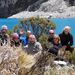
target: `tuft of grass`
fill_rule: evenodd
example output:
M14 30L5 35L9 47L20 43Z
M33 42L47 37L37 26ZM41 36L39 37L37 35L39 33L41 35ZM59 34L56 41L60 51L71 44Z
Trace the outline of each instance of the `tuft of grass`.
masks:
M72 53L68 51L65 51L65 55L62 57L64 57L71 63L75 65L75 49Z
M22 67L28 68L32 67L33 64L34 66L35 61L34 56L30 55L28 55L25 51L24 52L20 46L17 50L16 48L16 50L18 54L18 64L20 68L24 68Z
M75 64L75 51L68 56L68 57L72 64Z

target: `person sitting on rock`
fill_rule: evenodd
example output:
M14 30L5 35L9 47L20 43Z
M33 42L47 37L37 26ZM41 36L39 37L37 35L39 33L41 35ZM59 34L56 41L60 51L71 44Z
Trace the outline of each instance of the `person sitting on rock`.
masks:
M20 46L20 42L19 35L17 33L13 33L10 40L11 46L11 47L16 46L14 47L19 47Z
M7 33L8 27L5 25L3 25L1 30L0 33L1 46L6 45L8 41L9 35Z
M40 43L38 42L37 41L35 35L33 35L31 34L28 39L28 44L29 45L25 46L25 51L29 54L35 54L42 50L42 47Z
M20 41L24 47L25 46L28 44L28 39L31 34L31 31L27 31L27 36L25 36L24 31L25 30L21 30L20 33L20 37L19 35Z
M26 46L27 44L26 37L24 33L24 32L23 28L22 31L21 29L19 35L20 43L22 43L22 46Z
M55 35L53 39L53 41L52 45L54 45L47 51L53 54L58 55L59 50L63 47L62 46L60 42L60 39L58 35Z
M55 33L54 35L54 30L49 30L49 35L50 33L48 40L48 42L52 43L54 38Z
M71 52L75 49L74 48L70 46L74 45L73 44L73 37L71 33L70 34L70 29L72 29L68 26L65 26L65 27L62 33L60 34L59 35L61 42L62 46L66 49L64 50L67 50Z
M28 41L29 37L32 33L32 32L28 30L27 33L26 40L28 45Z

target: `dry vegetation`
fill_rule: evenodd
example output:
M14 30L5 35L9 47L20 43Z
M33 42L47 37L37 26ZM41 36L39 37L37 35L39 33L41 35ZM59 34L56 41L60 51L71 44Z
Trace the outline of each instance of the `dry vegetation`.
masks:
M12 48L7 46L5 47L0 47L0 75L75 75L75 71L72 66L68 67L70 66L60 67L59 65L57 66L52 63L53 59L55 56L53 55L48 54L45 50L41 55L40 54L37 60L36 58L36 61L33 55L29 55L24 52L21 47L17 48ZM72 55L71 58L73 57Z

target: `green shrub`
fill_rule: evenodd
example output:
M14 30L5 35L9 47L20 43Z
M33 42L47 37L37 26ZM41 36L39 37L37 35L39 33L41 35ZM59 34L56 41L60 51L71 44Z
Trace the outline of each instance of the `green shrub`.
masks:
M39 38L39 41L42 45L43 49L47 49L51 47L52 47L52 43L51 45L48 41L48 36L47 35L43 33Z
M7 33L10 37L13 32L12 30L8 30Z
M19 27L18 26L19 25L14 26L13 31L13 32L17 32Z
M25 31L25 35L28 29L29 30L38 38L42 35L42 33L46 34L47 36L49 33L50 28L51 29L55 29L56 27L56 26L50 19L50 21L46 18L34 17L30 17L32 18L20 19L19 30L22 29L26 30Z

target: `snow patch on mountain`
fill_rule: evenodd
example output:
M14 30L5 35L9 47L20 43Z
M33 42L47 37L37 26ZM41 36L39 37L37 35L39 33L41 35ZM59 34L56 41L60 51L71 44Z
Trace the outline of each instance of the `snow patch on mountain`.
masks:
M13 15L10 17L8 18L23 18L34 17L32 16L36 17L37 16L44 17L48 18L50 16L54 18L69 18L73 17L71 18L75 17L75 6L68 7L65 1L63 0L57 0L59 1L55 0L49 0L41 4L39 9L33 12L34 11L28 12L30 11L24 11L17 14Z
M66 7L67 9L67 6L65 2L66 1L60 0L56 1L58 0L50 0L46 2L41 4L40 9L39 7L38 11L51 12L49 11L55 12L53 11L58 11L62 10L63 11Z

